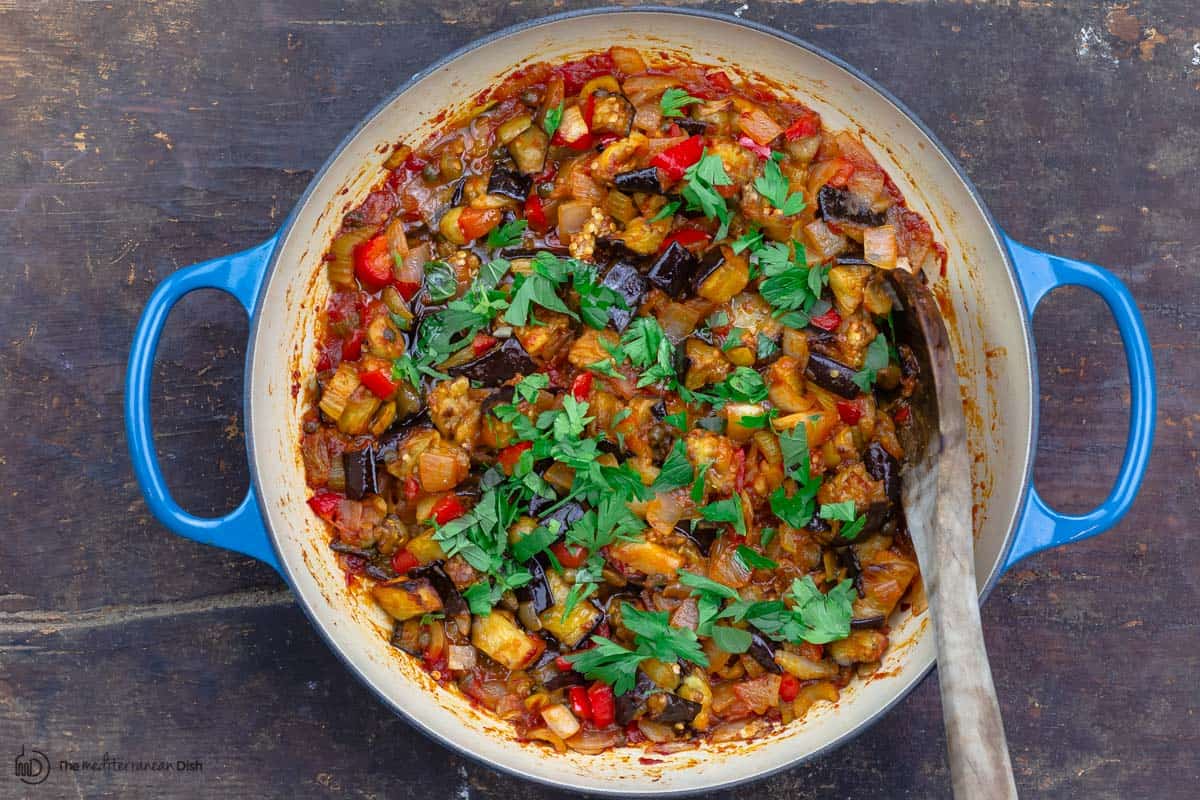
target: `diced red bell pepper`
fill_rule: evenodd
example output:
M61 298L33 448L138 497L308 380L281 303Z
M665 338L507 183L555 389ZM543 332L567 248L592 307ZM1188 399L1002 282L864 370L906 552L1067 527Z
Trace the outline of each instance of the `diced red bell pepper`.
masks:
M677 242L682 246L686 248L701 244L705 244L712 240L712 236L705 231L693 228L682 228L671 233L664 239L659 249L659 253L665 252L673 243Z
M593 711L589 699L589 690L582 686L577 685L569 687L568 694L571 709L575 716L582 720L592 720Z
M351 334L350 338L343 340L342 349L342 361L355 361L360 358L362 350L362 344L365 337L365 331L361 329L357 329Z
M576 376L571 385L571 391L572 395L577 402L585 402L591 393L593 384L593 375L589 372L583 372Z
M724 71L717 70L706 74L705 79L710 85L719 90L725 92L732 92L734 87L732 83Z
M839 313L833 307L826 312L810 319L811 324L825 331L835 331L840 325L842 320Z
M684 141L671 147L655 156L650 163L664 172L670 180L675 181L682 179L688 168L698 162L703 157L704 143L702 136L696 135L690 137Z
M587 561L588 551L584 546L569 544L564 541L558 541L550 546L550 550L564 568L573 569L579 568Z
M861 420L864 414L864 410L861 403L857 401L840 400L836 402L836 408L841 419L846 425L855 425Z
M367 241L360 244L354 250L355 275L363 287L372 292L382 290L392 279L392 268L394 261L385 234L380 234Z
M525 441L516 443L502 449L499 454L498 459L507 472L511 472L518 462L522 454L527 450L532 449L532 442Z
M449 495L438 500L433 506L431 510L432 515L438 525L444 525L464 515L466 511L459 500L457 496Z
M307 501L311 508L318 516L327 521L332 521L335 517L340 504L344 497L343 495L325 490L320 490Z
M612 688L604 683L597 682L587 689L587 696L590 707L592 721L597 728L606 728L615 721L615 700Z
M399 575L405 575L412 569L420 565L417 557L406 548L402 548L394 553L391 560L391 565L394 571Z
M393 395L400 384L393 381L390 376L380 369L361 372L359 376L363 385L380 399L387 399Z
M785 673L782 677L779 689L779 693L780 699L789 702L793 701L798 694L800 686L799 681L795 676Z
M820 117L815 112L809 111L805 111L785 130L784 134L786 141L794 141L798 139L810 137L818 134L820 130Z
M421 487L419 482L415 476L410 475L405 482L405 487L404 491L406 500L411 501L415 500L421 491Z
M908 423L911 417L911 412L909 406L903 406L896 411L893 418L897 424L904 424Z
M544 232L549 226L546 214L540 197L534 191L529 196L525 202L524 209L525 218L531 228L537 232Z
M484 236L500 223L502 216L502 212L495 208L479 209L471 207L464 207L458 218L458 226L466 241L470 242Z
M762 159L770 159L772 152L769 146L759 144L749 137L750 136L742 135L738 138L739 145L755 153Z
M478 357L492 349L498 341L495 337L484 333L477 333L473 340L471 345L473 354Z
M569 660L563 655L560 655L555 658L555 665L558 670L562 672L567 672L573 670L573 666Z

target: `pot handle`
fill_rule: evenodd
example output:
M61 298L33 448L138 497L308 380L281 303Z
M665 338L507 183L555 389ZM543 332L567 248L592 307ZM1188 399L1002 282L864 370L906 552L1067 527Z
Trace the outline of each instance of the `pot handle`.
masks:
M134 471L149 509L165 525L177 534L197 541L237 551L258 559L279 570L279 566L257 506L253 484L240 505L228 515L214 518L197 517L182 509L171 496L159 464L153 437L151 413L151 389L154 358L161 333L172 307L185 295L197 289L218 289L233 295L251 317L266 266L276 243L273 237L254 248L178 270L162 281L153 292L140 318L131 347L125 386L125 426Z
M1081 515L1062 514L1049 507L1034 486L1030 486L1014 542L1005 563L1005 571L1022 558L1047 548L1080 540L1102 532L1114 526L1132 505L1144 475L1152 448L1156 409L1156 388L1151 348L1141 316L1129 291L1114 275L1101 267L1035 250L1006 237L1031 320L1037 304L1052 290L1060 286L1077 285L1093 290L1104 299L1115 319L1123 344L1128 367L1131 393L1130 421L1124 456L1116 480L1108 497L1092 511Z

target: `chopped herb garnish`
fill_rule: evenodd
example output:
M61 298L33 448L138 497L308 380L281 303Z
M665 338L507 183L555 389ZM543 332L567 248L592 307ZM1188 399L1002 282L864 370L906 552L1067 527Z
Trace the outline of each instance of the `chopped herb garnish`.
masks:
M878 371L887 367L889 362L889 351L887 338L880 332L870 344L867 349L863 368L851 376L854 383L864 392L869 392L877 377Z
M501 248L512 247L521 243L523 234L527 227L527 221L523 219L517 219L494 228L489 232L486 240L488 248Z
M660 108L663 115L668 117L685 115L683 109L689 105L703 103L702 99L691 96L686 90L677 87L667 88L660 100Z
M749 546L743 545L739 545L735 552L736 558L745 566L749 569L774 569L779 565L774 561L761 554Z
M755 179L754 184L755 189L777 209L787 216L795 215L805 208L804 196L802 192L789 193L790 186L788 180L782 173L777 159L771 158L766 161L763 175Z
M543 121L543 129L548 136L552 138L560 126L564 110L565 102L560 102L556 107L547 109Z

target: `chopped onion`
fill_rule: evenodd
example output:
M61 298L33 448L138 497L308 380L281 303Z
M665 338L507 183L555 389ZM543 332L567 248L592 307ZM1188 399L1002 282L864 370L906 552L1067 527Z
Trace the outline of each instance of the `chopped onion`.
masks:
M839 671L837 666L831 662L811 660L802 655L781 649L775 652L775 662L788 673L801 680L818 680L836 677Z
M545 741L549 743L560 753L566 753L566 746L562 738L547 728L536 728L529 731L526 735L528 739Z
M568 237L580 232L590 217L593 204L590 200L572 200L561 204L558 208L558 230L560 237Z
M453 670L468 670L473 668L476 664L476 651L474 647L467 645L450 645L448 649L447 663L449 668Z
M423 243L407 251L399 267L394 269L394 276L399 283L407 283L419 286L423 280L425 263L430 260L430 246L428 242Z
M569 709L564 704L553 704L541 710L541 716L552 732L564 740L568 739L578 733L581 727L579 722Z
M470 466L463 452L456 448L457 453L446 448L437 447L428 449L421 453L418 463L421 487L428 492L448 491L465 478Z
M687 304L671 301L658 315L658 319L666 335L672 342L677 344L691 334L702 317L702 313L699 309Z
M620 729L611 726L602 730L586 729L567 739L565 743L573 750L591 755L595 755L603 752L619 743L620 739Z
M783 133L783 128L774 121L763 109L755 107L741 113L738 119L740 130L757 144L763 146L767 145Z
M684 506L677 492L671 491L658 493L646 508L646 522L660 532L670 532L683 515Z
M656 743L661 743L671 741L675 739L673 728L665 724L643 718L638 720L638 727L641 732L648 739Z
M834 233L822 219L818 219L803 227L809 247L809 256L815 256L815 260L821 262L826 261L842 252L847 244L845 236Z
M884 269L894 269L897 263L897 243L894 226L885 225L874 228L869 228L864 231L863 243L865 260L877 267Z

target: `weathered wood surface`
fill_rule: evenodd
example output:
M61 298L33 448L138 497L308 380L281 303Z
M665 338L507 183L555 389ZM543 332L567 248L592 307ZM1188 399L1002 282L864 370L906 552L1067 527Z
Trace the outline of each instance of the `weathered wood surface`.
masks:
M577 2L332 3L300 2L0 2L0 521L0 756L38 747L51 758L201 759L202 774L60 773L28 791L0 767L0 796L544 798L558 795L468 762L417 735L347 676L270 570L247 559L177 539L150 517L131 477L120 420L122 372L135 319L155 283L178 267L252 245L271 233L342 134L396 84L440 55L496 28ZM1103 537L1032 558L1004 578L982 612L1020 789L1026 797L1194 798L1200 773L1199 656L1200 573L1194 553L1200 417L1200 192L1200 13L1192 0L1112 4L1083 0L941 3L750 3L742 14L815 41L877 77L915 110L962 161L1003 226L1027 243L1105 264L1127 282L1144 310L1158 363L1161 399L1157 450L1141 496L1126 521ZM208 293L184 300L162 344L156 376L158 439L177 495L199 514L230 509L246 487L239 409L246 324L232 300ZM1116 470L1129 394L1117 335L1101 301L1081 291L1062 291L1038 312L1043 421L1036 482L1053 503L1077 512L1097 502ZM751 792L769 798L948 796L937 686L930 680L852 746L756 785ZM732 13L739 3L698 3Z

